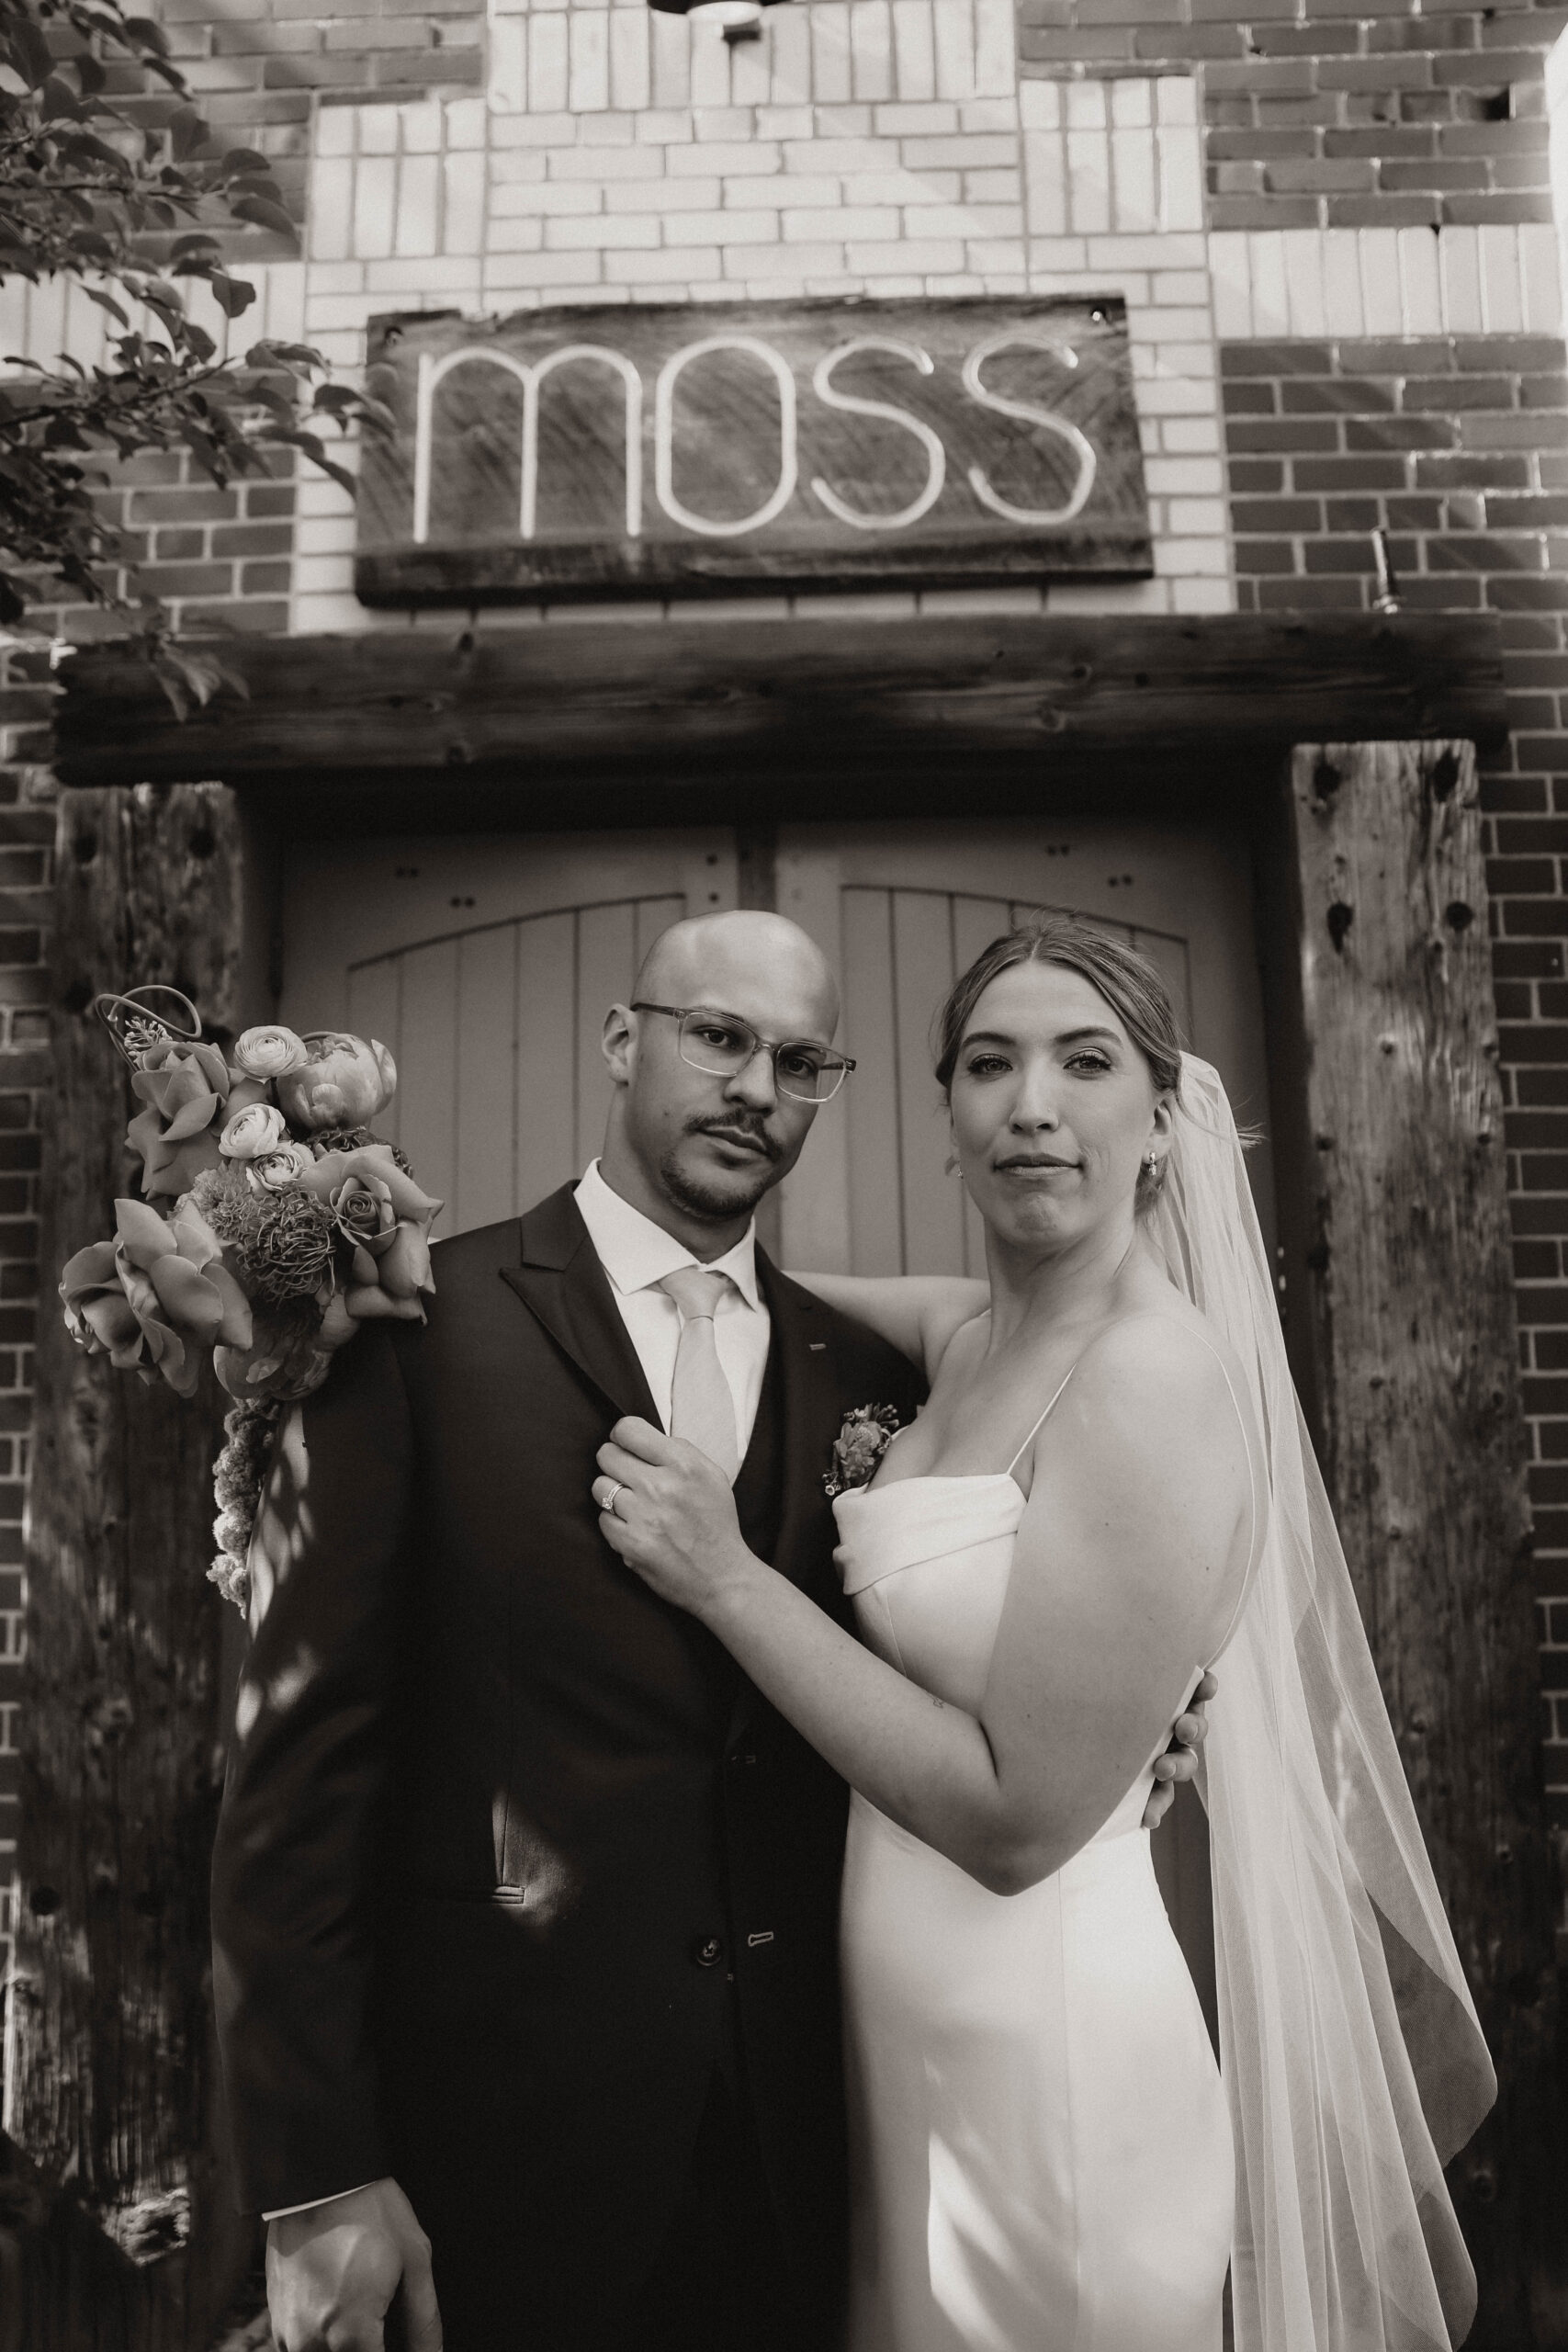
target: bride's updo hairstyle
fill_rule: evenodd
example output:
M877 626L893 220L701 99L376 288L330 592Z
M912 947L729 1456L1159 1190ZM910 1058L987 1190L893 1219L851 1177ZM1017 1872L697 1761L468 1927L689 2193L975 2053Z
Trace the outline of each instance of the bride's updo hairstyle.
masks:
M980 998L1000 973L1023 963L1053 964L1079 975L1102 996L1146 1061L1156 1090L1179 1099L1181 1044L1174 1011L1162 977L1154 964L1136 950L1071 914L1043 911L991 943L955 982L936 1019L936 1078L948 1097L963 1038ZM1153 1173L1141 1163L1134 1202L1137 1213L1148 1211L1158 1198L1165 1168L1163 1158Z

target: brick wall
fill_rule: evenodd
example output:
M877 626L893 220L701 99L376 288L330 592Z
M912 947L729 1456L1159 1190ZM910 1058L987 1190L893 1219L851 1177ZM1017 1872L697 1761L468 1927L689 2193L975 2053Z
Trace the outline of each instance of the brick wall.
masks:
M1211 223L1215 229L1426 226L1551 220L1542 59L1563 28L1561 11L1449 5L1449 0L1376 6L1364 0L1019 0L1021 71L1043 75L1197 69L1201 75Z

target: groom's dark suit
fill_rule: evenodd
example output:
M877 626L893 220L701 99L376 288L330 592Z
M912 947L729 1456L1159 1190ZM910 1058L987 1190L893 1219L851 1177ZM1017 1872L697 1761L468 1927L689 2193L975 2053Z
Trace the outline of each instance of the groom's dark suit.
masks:
M431 2234L450 2352L570 2352L617 2337L670 2233L718 2061L738 2050L780 2240L801 2297L803 2352L831 2345L841 2273L845 2199L835 1948L845 1789L694 1621L658 1600L604 1544L589 1494L596 1450L620 1414L657 1418L631 1341L568 1187L524 1217L441 1244L429 1324L367 1326L284 1430L257 1532L257 1596L215 1856L213 1908L220 2036L244 2201L271 2211L394 2175ZM823 1477L845 1411L871 1401L913 1410L920 1386L904 1359L789 1283L758 1252L773 1336L761 1401L735 1496L749 1544L826 1608L842 1616Z

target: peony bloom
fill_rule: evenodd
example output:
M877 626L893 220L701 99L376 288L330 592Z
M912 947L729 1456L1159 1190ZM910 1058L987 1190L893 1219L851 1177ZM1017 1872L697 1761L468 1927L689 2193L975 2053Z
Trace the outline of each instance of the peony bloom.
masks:
M284 1192L297 1188L303 1177L314 1165L314 1157L308 1148L293 1141L285 1141L270 1151L251 1159L245 1172L253 1188L271 1192Z
M291 1125L305 1134L333 1127L360 1125L377 1115L392 1099L397 1084L396 1066L390 1052L378 1040L364 1040L349 1033L315 1033L306 1041L309 1056L306 1065L277 1079L276 1098Z
M117 1368L134 1369L149 1382L160 1374L183 1396L195 1393L202 1350L220 1344L248 1346L253 1333L250 1304L223 1265L217 1239L195 1208L185 1203L171 1221L139 1201L117 1200L117 1239L77 1252L63 1271L61 1286L68 1329L92 1352L107 1351Z
M233 1048L234 1067L248 1079L271 1081L304 1067L310 1053L303 1040L291 1030L282 1025L264 1025L248 1028L241 1035Z
M195 1041L162 1037L143 1050L132 1082L133 1091L148 1106L130 1122L126 1141L142 1160L141 1187L149 1195L185 1193L202 1169L217 1166L220 1158L213 1128L231 1093L231 1074L218 1047Z
M220 1153L230 1159L253 1160L273 1155L287 1139L287 1126L283 1113L275 1105L257 1102L238 1112L225 1125L219 1139Z

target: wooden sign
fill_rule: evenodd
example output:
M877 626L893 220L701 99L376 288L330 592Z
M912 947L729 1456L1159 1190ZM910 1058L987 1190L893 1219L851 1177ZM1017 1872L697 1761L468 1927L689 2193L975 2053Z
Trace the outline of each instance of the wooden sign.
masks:
M369 383L397 419L394 435L367 443L357 509L356 591L370 605L531 601L609 593L686 594L900 582L932 586L1091 574L1146 575L1152 557L1123 302L1111 297L935 301L850 300L561 309L477 322L445 313L373 322Z

